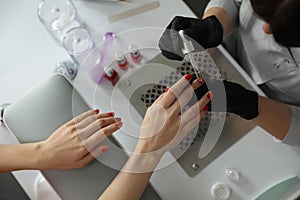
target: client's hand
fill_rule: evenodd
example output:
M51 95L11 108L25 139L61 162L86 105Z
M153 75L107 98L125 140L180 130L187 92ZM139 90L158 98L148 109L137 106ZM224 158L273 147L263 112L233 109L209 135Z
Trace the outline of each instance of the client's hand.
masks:
M39 161L39 169L63 169L80 168L85 166L92 161L103 152L109 151L109 146L99 146L99 143L103 141L106 137L110 135L121 127L122 123L120 118L114 118L114 113L105 113L99 114L99 109L88 111L78 116L66 123L54 132L47 140L40 142L38 153Z
M206 105L210 100L212 96L212 92L208 92L198 101L196 98L194 104L192 99L196 85L194 80L192 87L189 84L189 80L193 77L189 74L182 78L173 86L167 90L148 108L143 121L138 142L134 151L121 171L106 190L102 194L99 200L104 200L108 199L113 200L126 199L137 200L141 198L143 192L146 187L151 176L162 156L165 152L171 149L183 139L189 132L193 128L197 125L201 117L204 115L208 108ZM196 80L202 84L203 83L203 79ZM186 105L190 106L188 109L184 111Z
M143 153L158 152L160 156L175 146L198 124L202 116L204 115L208 108L206 105L210 100L212 93L208 92L198 101L197 101L191 106L190 103L194 93L194 89L203 83L203 79L196 80L201 82L201 84L194 82L192 86L189 85L189 81L192 77L189 73L182 78L173 86L170 88L155 101L147 110L141 129L140 138L135 149L134 153ZM188 103L190 107L185 111L183 111L184 108Z

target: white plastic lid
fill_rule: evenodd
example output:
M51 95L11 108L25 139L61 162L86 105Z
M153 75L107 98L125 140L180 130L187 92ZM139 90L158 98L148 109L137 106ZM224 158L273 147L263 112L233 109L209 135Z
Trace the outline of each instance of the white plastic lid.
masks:
M211 189L211 194L214 199L219 200L228 200L231 194L231 192L230 188L226 185L222 183L217 183L213 185Z

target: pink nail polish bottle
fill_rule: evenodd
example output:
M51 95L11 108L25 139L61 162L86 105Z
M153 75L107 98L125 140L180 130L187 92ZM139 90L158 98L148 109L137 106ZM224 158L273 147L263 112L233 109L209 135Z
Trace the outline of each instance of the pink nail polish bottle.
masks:
M138 63L141 61L142 57L142 56L137 46L135 45L130 45L129 47L131 59L135 62Z
M119 68L123 70L127 70L128 68L128 62L126 57L120 52L115 55L117 64L118 64Z
M104 69L105 73L104 77L109 81L110 81L113 86L118 82L119 78L120 78L118 72L111 68L107 68L107 67Z

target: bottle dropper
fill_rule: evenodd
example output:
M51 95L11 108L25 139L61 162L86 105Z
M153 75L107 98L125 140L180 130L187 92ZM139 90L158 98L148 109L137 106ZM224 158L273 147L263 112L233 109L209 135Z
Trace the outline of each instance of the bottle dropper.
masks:
M195 74L197 78L197 79L201 77L200 72L201 71L199 71L194 59L193 58L192 53L195 49L191 41L190 41L185 38L184 32L185 31L181 30L180 29L179 34L181 38L183 43L184 49L182 49L182 51L184 55L188 55L189 58Z

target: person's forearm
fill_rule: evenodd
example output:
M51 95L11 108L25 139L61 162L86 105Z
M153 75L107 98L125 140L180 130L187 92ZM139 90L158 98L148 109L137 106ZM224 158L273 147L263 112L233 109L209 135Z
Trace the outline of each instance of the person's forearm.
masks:
M134 173L120 172L114 180L110 185L99 198L99 200L121 200L119 199L126 200L139 200L141 197L147 185L152 174L152 172L144 173Z
M291 110L289 106L283 103L275 101L271 99L263 97L259 97L259 116L252 120L254 122L261 127L277 138L281 140L284 139L289 129L291 118Z
M225 38L230 31L231 23L230 18L225 9L223 9L219 7L214 7L209 9L204 13L203 18L203 19L210 16L215 15L218 19L222 25L223 29L223 34Z
M1 160L0 163L0 173L10 172L12 171L30 169L38 169L38 165L39 161L37 154L39 147L39 143L32 143L30 144L16 144L0 145Z
M144 191L155 168L160 161L161 155L155 156L157 155L132 155L127 162L120 173L117 176L109 186L102 194L99 198L99 200L120 200L118 199L127 200L139 200L141 197Z

